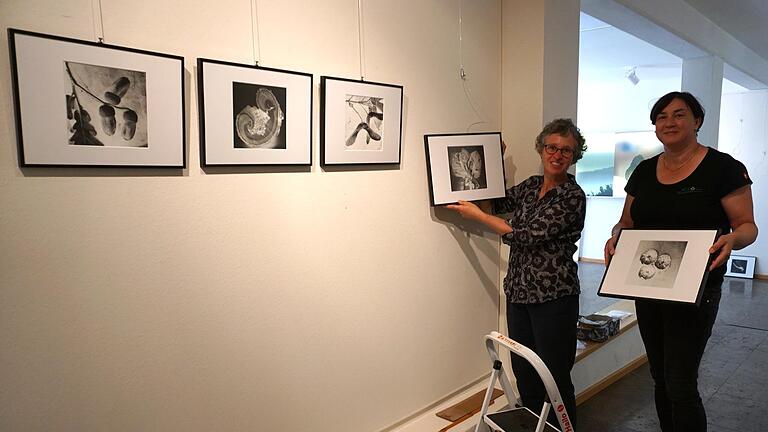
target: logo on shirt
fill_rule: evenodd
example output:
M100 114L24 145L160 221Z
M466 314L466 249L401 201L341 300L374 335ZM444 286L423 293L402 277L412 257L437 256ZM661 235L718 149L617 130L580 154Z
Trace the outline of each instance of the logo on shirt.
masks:
M705 191L702 187L690 186L686 186L677 191L678 196L679 195L686 195L696 193L701 193Z

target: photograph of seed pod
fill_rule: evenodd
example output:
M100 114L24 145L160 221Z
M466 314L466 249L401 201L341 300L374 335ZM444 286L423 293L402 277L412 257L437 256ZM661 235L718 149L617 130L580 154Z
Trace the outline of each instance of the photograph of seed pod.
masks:
M664 288L672 288L676 281L682 259L687 245L687 241L639 241L635 257L627 275L626 283L631 284Z
M364 150L375 150L377 151L382 149L384 110L384 99L380 97L365 96L348 94L345 96L346 108L346 118L345 127L346 137L344 151Z
M138 71L80 63L64 60L64 72L68 92L65 96L69 144L79 146L148 147L147 118L146 73Z
M320 145L322 165L336 165L399 164L402 144L403 85L390 84L326 76L321 76L320 89L320 116L321 124Z

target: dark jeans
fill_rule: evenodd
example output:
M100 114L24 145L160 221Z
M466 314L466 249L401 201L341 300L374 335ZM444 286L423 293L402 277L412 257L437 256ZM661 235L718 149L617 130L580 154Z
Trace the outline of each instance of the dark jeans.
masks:
M550 371L556 383L575 431L576 429L576 409L574 389L570 374L575 361L576 341L576 330L579 308L579 295L573 295L538 304L507 303L507 317L509 337L531 349L540 357ZM526 360L512 353L512 366L523 404L537 414L541 411L544 402L547 398L545 389L537 372ZM554 410L550 410L548 421L559 428L559 424L554 414Z
M698 390L698 368L707 342L717 315L721 294L720 287L722 280L716 280L706 286L699 306L643 300L636 300L636 309L639 328L646 350L651 374L654 379L656 408L662 432L703 432L707 430L706 414Z

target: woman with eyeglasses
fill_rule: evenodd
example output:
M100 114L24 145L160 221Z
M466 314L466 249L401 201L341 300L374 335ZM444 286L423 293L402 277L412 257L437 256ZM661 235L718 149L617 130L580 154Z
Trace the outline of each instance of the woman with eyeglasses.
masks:
M580 290L577 264L573 258L584 224L586 205L585 193L567 171L572 164L579 160L586 149L584 137L570 119L557 119L547 124L535 140L535 148L541 158L543 175L535 175L507 190L506 197L480 203L482 209L471 202L461 201L447 207L456 211L465 218L483 223L502 237L502 241L510 246L509 264L503 287L507 298L507 324L510 338L530 348L539 355L552 373L572 423L576 425L575 396L570 372L574 364L576 347L576 324L578 319ZM523 404L534 412L539 412L546 397L546 392L538 375L526 360L512 355L512 367ZM558 424L552 411L549 423Z
M757 227L754 222L751 181L744 165L729 155L698 143L697 134L704 120L704 109L697 99L689 92L671 92L661 97L651 109L650 120L664 149L661 154L641 162L632 173L625 188L627 193L622 214L605 246L606 265L614 253L619 233L623 228L660 229L719 229L722 234L709 249L712 259L700 306L640 299L635 301L639 329L646 349L651 374L654 381L656 409L662 432L707 431L706 415L697 384L699 365L717 315L726 263L731 251L745 247L754 242L757 235Z

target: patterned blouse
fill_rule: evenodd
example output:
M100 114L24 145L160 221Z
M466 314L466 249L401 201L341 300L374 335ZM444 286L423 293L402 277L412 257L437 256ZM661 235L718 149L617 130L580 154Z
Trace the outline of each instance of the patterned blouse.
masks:
M566 182L547 192L540 200L538 195L543 182L543 176L533 176L506 191L506 197L493 200L493 213L504 214L513 231L501 237L502 241L510 246L509 266L504 282L504 290L510 303L541 303L569 295L578 295L580 291L577 263L573 259L585 220L586 202L585 194L570 173Z

